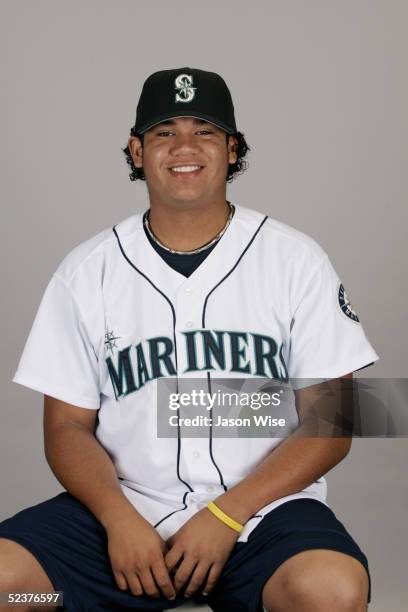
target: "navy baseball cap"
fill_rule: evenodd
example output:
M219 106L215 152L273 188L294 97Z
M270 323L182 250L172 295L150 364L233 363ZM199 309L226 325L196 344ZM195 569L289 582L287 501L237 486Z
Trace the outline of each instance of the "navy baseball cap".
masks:
M150 75L144 83L137 107L135 126L136 133L142 134L157 124L168 119L178 117L194 117L210 122L230 134L237 132L232 99L230 92L223 78L216 73L188 67L158 71Z

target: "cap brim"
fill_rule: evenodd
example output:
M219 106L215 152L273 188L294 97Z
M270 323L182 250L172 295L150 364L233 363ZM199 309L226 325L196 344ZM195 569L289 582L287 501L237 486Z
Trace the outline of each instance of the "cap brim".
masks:
M181 113L176 111L174 111L158 117L151 123L144 125L141 129L137 130L140 135L144 133L153 127L168 119L180 117L192 117L205 120L206 121L225 131L229 134L233 134L234 130L229 126L203 113L195 111L185 111Z

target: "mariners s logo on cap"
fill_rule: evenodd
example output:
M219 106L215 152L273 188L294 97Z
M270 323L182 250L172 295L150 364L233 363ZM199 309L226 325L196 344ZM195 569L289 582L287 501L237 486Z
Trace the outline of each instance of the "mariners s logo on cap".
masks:
M344 314L355 322L359 323L359 318L347 296L346 292L342 283L340 283L338 293L338 301L341 309Z
M194 99L195 95L195 91L197 88L192 86L193 80L193 76L186 74L179 74L175 79L175 89L179 91L175 94L175 102L189 102Z

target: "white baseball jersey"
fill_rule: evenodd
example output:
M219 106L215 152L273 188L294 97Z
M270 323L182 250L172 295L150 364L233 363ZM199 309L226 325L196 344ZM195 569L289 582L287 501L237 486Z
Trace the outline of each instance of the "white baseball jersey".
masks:
M142 213L135 214L77 246L62 260L46 288L13 381L77 406L99 411L96 436L113 460L124 493L137 510L155 527L163 538L168 538L201 508L248 475L283 439L273 438L196 438L177 436L160 439L157 435L157 384L160 377L244 378L336 378L375 362L379 358L367 338L326 252L311 237L258 211L235 204L235 214L224 236L189 278L167 265L150 243L143 228ZM308 497L326 503L326 481L324 476L301 491L273 501L249 520L237 541L244 541L268 511L291 499Z

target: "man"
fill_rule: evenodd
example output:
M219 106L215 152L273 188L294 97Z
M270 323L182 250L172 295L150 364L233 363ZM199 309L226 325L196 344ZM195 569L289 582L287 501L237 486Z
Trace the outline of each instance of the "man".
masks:
M150 207L75 247L60 264L46 290L13 381L44 393L45 452L49 464L66 491L0 523L1 591L64 592L64 606L69 612L129 609L160 610L178 607L188 597L207 602L214 611L363 611L370 600L370 578L366 556L327 505L324 475L350 451L350 437L309 436L316 404L311 378L322 378L338 398L343 381L378 359L326 254L312 238L257 211L226 201L226 183L245 167L246 140L236 127L232 98L224 80L215 73L186 67L153 73L144 84L125 154L132 170L131 179L146 179ZM167 382L179 398L184 384L193 378L211 390L219 378L244 381L293 379L299 427L285 438L215 437L213 423L204 426L205 436L185 435L178 409L175 435L158 435L164 412L157 399Z

